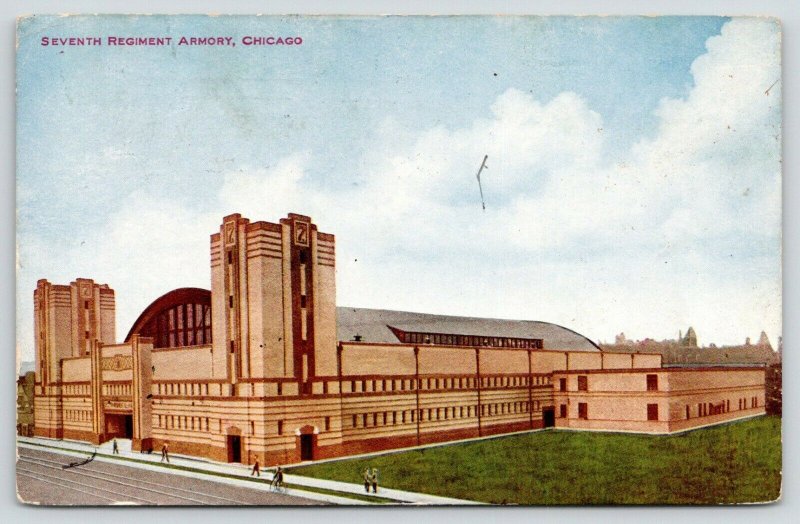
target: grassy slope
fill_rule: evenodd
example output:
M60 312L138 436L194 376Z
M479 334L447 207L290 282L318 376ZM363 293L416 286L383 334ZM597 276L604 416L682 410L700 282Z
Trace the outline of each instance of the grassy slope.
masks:
M650 436L549 431L374 457L294 468L290 473L361 483L361 473L367 466L380 468L381 486L493 503L542 504L703 504L769 501L779 498L781 479L781 420L777 417L762 417L757 419L701 430L678 436Z

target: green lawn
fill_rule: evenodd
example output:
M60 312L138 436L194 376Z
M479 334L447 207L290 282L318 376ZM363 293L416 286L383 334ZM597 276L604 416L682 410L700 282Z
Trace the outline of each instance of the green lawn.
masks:
M707 504L770 501L779 498L781 482L781 418L769 416L697 431L677 436L654 436L548 431L365 458L293 468L290 473L357 483L362 482L361 472L368 466L380 468L381 486L492 503L527 504Z

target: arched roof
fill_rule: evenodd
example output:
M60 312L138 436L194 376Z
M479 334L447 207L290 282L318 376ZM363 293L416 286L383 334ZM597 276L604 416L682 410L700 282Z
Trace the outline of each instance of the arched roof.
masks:
M490 337L508 337L528 339L543 339L545 349L594 352L600 350L599 346L587 337L568 328L548 322L451 316L400 311L357 308L337 307L337 338L341 341L349 341L354 339L355 335L359 335L362 342L397 343L398 339L389 326L405 331L462 335L476 335Z
M137 333L141 333L146 326L161 313L181 304L201 304L211 306L211 291L200 288L178 288L167 293L158 298L154 301L142 312L133 325L125 338L125 342L128 342L133 334Z

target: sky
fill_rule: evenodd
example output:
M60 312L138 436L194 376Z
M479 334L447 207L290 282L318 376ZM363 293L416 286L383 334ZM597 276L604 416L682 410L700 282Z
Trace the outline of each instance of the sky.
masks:
M739 344L765 330L774 346L781 333L781 79L779 24L766 18L674 17L390 17L372 18L84 16L27 18L19 23L17 60L17 343L21 360L33 360L32 293L40 277L62 285L81 277L109 284L117 293L117 338L122 340L139 313L158 296L178 287L209 287L209 237L228 213L274 222L291 212L308 215L337 241L337 301L339 305L556 322L598 341L612 341L622 331L629 338L673 338L693 325L701 344ZM41 38L171 35L174 45L157 47L41 46ZM243 36L301 36L301 46L244 46ZM179 37L231 36L235 46L178 46ZM488 168L481 175L486 210L482 209L476 173L485 154Z

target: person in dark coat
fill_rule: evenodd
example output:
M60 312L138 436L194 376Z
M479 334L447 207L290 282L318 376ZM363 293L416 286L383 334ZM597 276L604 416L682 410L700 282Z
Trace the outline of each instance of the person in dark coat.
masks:
M271 483L271 487L276 490L278 490L282 487L283 483L283 472L282 467L278 466L275 473L274 472L273 478Z
M116 438L114 438L112 444L112 454L119 454L119 452L118 443Z
M260 466L258 457L256 457L251 474L251 476L255 475L259 477L260 477Z
M370 480L373 491L373 493L377 493L378 483L378 470L377 468L373 468Z
M165 442L162 447L161 454L161 462L165 462L169 463L168 448L168 446L166 442Z
M369 493L370 488L371 484L371 475L370 468L368 467L364 470L363 474L364 486L366 492Z

